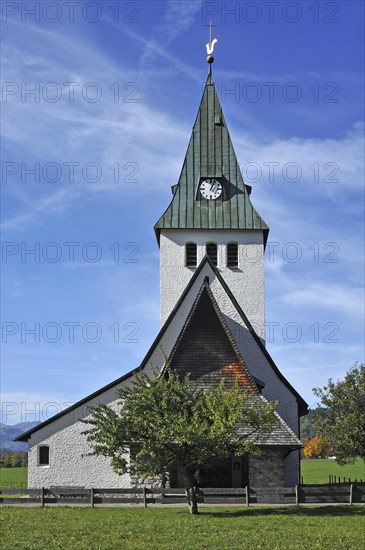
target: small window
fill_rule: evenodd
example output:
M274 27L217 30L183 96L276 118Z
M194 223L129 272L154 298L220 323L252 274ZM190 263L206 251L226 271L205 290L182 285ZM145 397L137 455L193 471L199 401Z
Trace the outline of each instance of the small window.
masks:
M39 447L39 466L48 466L49 464L49 447L44 445L43 445Z
M189 267L196 267L197 265L197 247L196 243L187 243L186 246L186 266Z
M228 243L227 246L227 267L231 268L235 268L238 267L238 247L237 243Z
M215 243L208 243L206 248L208 256L214 265L217 266L217 244Z

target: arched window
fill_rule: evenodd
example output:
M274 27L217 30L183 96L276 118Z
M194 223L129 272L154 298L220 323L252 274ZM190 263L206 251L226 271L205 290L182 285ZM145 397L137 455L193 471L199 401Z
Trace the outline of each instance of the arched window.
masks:
M235 268L238 267L238 244L234 242L232 242L227 244L227 267L231 268Z
M207 253L208 256L214 265L217 266L217 244L215 243L207 243L206 249Z
M39 466L48 466L49 464L49 447L45 445L40 445L38 451L38 462Z
M186 255L186 267L196 267L197 265L197 247L196 243L195 243L189 242L191 243L186 243L185 249Z

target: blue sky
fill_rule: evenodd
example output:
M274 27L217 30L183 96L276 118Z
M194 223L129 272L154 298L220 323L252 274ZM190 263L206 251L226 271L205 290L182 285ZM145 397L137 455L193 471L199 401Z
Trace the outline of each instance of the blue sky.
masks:
M280 369L311 406L315 404L312 387L325 385L329 377L342 378L355 361L363 361L363 99L362 54L364 34L364 2L242 2L158 1L114 2L2 2L2 133L2 423L42 420L122 375L139 364L159 330L159 252L152 227L167 206L180 171L207 73L205 44L208 38L207 22L212 18L217 43L213 73L245 182L253 187L252 202L270 227L266 261L266 293L267 347Z

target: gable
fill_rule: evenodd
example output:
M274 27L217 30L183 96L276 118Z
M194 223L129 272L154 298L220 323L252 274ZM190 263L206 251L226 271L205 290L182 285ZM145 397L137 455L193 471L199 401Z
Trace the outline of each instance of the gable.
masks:
M58 420L73 422L77 422L79 417L77 411L89 404L94 404L105 399L108 394L111 401L118 386L129 383L133 376L143 369L148 374L153 366L163 369L164 363L163 352L174 362L179 343L186 333L204 285L211 300L215 314L224 328L225 334L233 347L235 355L225 346L221 364L226 370L220 373L212 367L201 374L208 377L223 376L230 378L234 371L241 377L243 384L247 382L244 372L248 373L254 388L253 376L260 379L261 383L268 386L267 372L271 372L275 378L297 402L296 408L303 414L307 412L308 405L284 377L277 367L226 285L217 268L205 257L194 274L188 285L139 366L106 386L98 390L39 425L18 437L16 441L28 441L33 433L53 424L52 429L57 430ZM238 346L236 337L232 337L233 331L229 327L229 317L233 317L233 313L246 326L251 339L248 346ZM264 367L264 372L257 373L250 367L258 362L257 357ZM209 308L209 304L202 303L202 307ZM176 355L182 365L182 356ZM251 364L247 363L246 356L250 358ZM231 311L227 317L227 307ZM198 347L196 342L195 347L198 353ZM188 331L193 334L192 327ZM273 399L279 399L274 394ZM223 339L222 333L218 337ZM193 364L198 364L196 359ZM297 415L297 410L292 413ZM206 283L210 280L211 284Z
M169 359L173 369L182 377L189 373L190 379L202 387L217 386L223 380L226 387L232 387L237 377L244 388L253 393L257 393L258 391L252 378L238 351L235 347L234 341L222 316L206 281L201 288Z

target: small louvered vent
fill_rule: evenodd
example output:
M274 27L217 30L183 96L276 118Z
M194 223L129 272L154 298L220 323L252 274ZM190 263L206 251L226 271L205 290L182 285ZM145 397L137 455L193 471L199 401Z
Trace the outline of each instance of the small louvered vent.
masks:
M227 248L227 267L232 268L238 267L238 247L237 243L228 243Z
M207 246L207 254L210 259L215 266L217 266L217 244L213 243L208 243Z
M186 266L189 267L196 267L197 265L197 245L194 243L187 243L186 246Z

